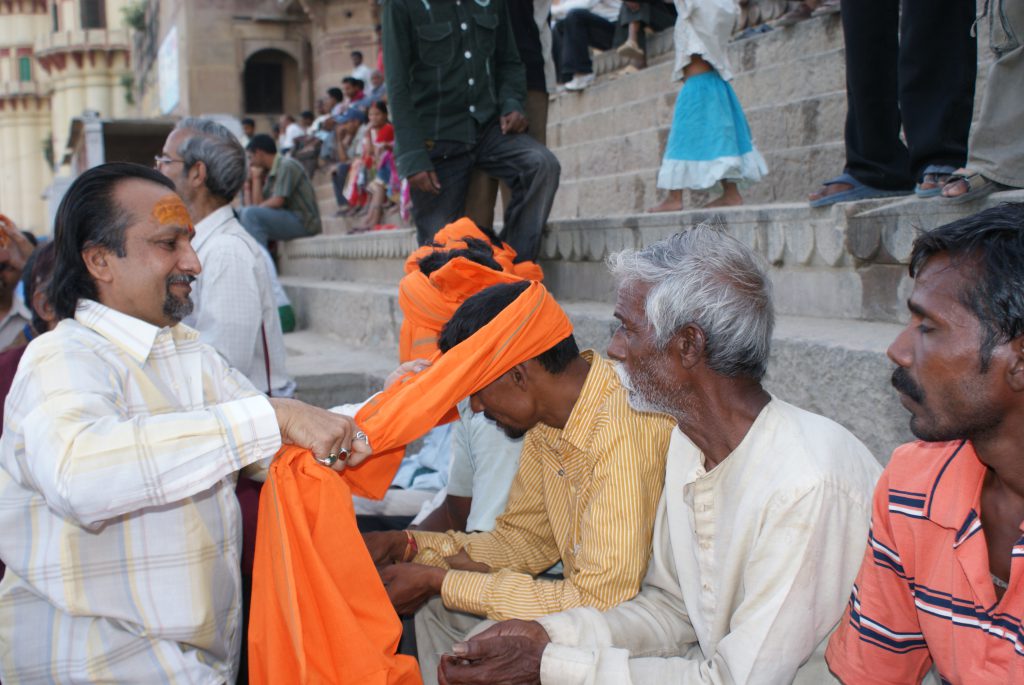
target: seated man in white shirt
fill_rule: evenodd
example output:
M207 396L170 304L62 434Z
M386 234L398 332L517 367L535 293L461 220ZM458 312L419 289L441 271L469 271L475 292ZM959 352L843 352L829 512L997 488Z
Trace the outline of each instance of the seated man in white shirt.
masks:
M621 323L607 352L617 359L634 408L671 414L678 422L669 448L664 489L655 526L653 556L639 596L605 612L585 607L543 617L534 622L512 621L495 624L468 642L455 645L440 667L442 683L529 682L608 685L659 683L833 683L823 658L826 640L843 613L867 534L873 486L881 468L864 446L840 425L774 398L761 385L769 355L773 318L770 281L759 258L739 241L703 225L637 251L627 250L610 259L619 287L615 314Z
M0 556L9 566L0 588L0 678L5 682L234 683L238 666L241 629L239 556L240 518L233 491L238 470L264 467L284 442L300 446L343 469L342 449L353 466L369 453L350 419L289 399L266 397L180 320L191 312L190 289L202 268L191 243L194 234L187 211L168 178L153 169L117 162L86 170L68 189L55 218L56 264L47 297L61 323L31 343L25 352L8 397L0 453L0 529L14 533L0 536Z
M286 356L279 313L263 249L239 223L230 204L241 189L246 177L245 151L228 129L209 119L187 118L180 121L169 135L157 160L157 169L173 181L177 192L184 201L196 229L192 244L203 268L193 285L191 297L195 310L182 321L199 332L201 341L212 346L225 357L230 366L242 372L257 389L276 397L292 397L296 385L286 372L285 363Z

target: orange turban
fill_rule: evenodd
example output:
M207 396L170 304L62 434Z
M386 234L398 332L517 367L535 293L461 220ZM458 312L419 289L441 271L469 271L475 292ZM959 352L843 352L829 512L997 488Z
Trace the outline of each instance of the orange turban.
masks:
M356 415L355 421L368 437L375 455L358 466L345 471L344 476L356 494L380 499L385 493L401 460L405 445L437 426L457 418L457 403L488 385L518 364L533 358L553 347L572 333L572 325L565 313L546 289L538 281L532 283L506 308L477 332L442 355L438 351L431 359L432 365L422 372L405 376L388 389L370 399Z
M404 362L419 358L428 358L437 351L437 341L441 331L461 303L470 296L492 285L516 282L523 280L513 274L495 270L462 257L456 257L427 277L419 269L409 273L399 283L399 303L403 313L403 321L400 332L399 347L400 361Z
M543 272L539 265L531 261L515 263L516 250L506 243L500 248L492 245L491 240L471 219L464 217L442 228L435 235L431 244L422 246L413 251L406 260L404 267L406 275L416 271L420 260L438 250L466 249L468 246L464 238L473 238L483 241L492 246L493 256L505 272L516 273L521 279L543 281Z
M337 473L314 462L309 451L287 445L277 455L261 493L249 628L249 675L251 684L306 683L331 683L337 685L421 685L416 659L395 654L403 630L359 532L348 486Z

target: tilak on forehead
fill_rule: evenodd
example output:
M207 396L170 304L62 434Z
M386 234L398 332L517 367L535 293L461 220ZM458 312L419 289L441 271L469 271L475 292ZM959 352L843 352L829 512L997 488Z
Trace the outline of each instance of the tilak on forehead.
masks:
M151 214L161 225L165 226L169 225L186 227L190 234L194 232L190 216L182 200L176 194L168 194L154 204Z

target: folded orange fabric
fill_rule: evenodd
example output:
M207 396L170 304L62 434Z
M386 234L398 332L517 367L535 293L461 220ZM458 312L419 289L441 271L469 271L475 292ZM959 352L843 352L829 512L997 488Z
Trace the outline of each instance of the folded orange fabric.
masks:
M421 246L410 254L404 265L405 273L408 274L418 270L419 261L437 250L464 249L468 247L465 238L473 238L483 241L492 246L492 252L495 259L504 271L514 273L527 280L543 281L543 271L537 263L530 261L515 263L517 251L505 242L501 248L493 246L488 236L482 232L472 220L464 217L440 229L433 238L433 244Z
M336 472L317 464L307 450L286 445L277 455L261 493L248 639L250 682L256 684L421 685L416 659L395 653L403 631L357 527L350 490Z
M386 390L370 399L356 415L355 422L367 434L375 455L357 467L345 471L344 476L354 493L379 499L386 491L402 458L405 445L423 435L435 426L452 421L458 416L456 404L488 385L517 364L529 360L546 351L571 334L573 329L568 317L542 284L532 281L524 292L497 316L473 335L444 354L436 353L431 357L432 365L420 373L407 375Z
M456 257L434 272L428 277L418 270L405 274L399 285L399 302L403 315L399 344L400 361L404 362L419 358L428 358L437 351L437 340L444 326L461 303L470 296L490 286L502 283L518 282L523 279L514 274L495 270L462 257Z

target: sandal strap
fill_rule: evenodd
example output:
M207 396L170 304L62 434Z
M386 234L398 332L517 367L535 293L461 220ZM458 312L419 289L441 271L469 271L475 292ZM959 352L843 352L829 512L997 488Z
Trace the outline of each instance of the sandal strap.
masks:
M846 184L850 185L854 188L858 188L864 185L850 174L845 172L838 176L821 182L823 186L826 186L838 184Z
M979 172L969 172L964 174L958 173L950 173L944 185L949 185L954 183L963 182L967 185L967 193L976 190L976 186L971 180L979 178L984 179L985 177Z

